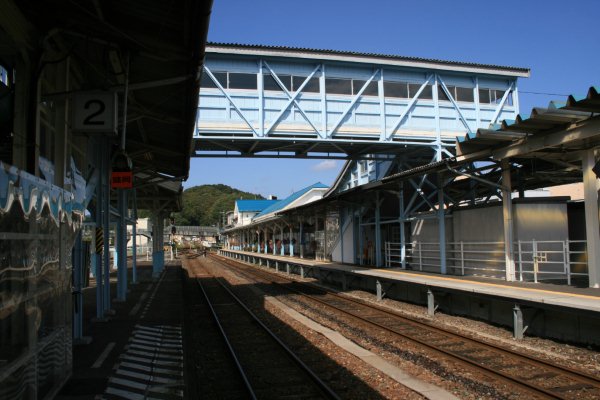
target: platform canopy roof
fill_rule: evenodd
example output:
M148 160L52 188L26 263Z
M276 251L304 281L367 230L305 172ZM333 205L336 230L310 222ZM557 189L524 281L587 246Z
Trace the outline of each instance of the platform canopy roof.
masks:
M585 95L572 95L564 102L551 102L547 108L533 108L530 114L519 114L515 121L504 121L500 124L457 139L458 155L443 160L414 167L342 192L331 191L322 199L313 203L286 210L285 213L314 213L313 208L326 208L338 202L349 204L360 203L373 198L373 190L398 192L401 184L409 195L413 192L416 184L426 175L435 183L441 178L444 183L444 194L456 204L471 198L481 198L492 195L498 195L502 184L502 170L498 162L503 159L510 159L512 189L531 190L582 181L581 151L600 147L600 99L598 87L590 87ZM428 197L436 187L424 185L419 190L423 197ZM425 211L430 207L425 203L419 211Z
M95 0L83 1L61 0L8 0L2 8L2 27L13 36L23 37L23 43L13 50L15 63L21 53L36 54L37 49L48 44L62 48L73 61L73 68L78 68L81 75L81 91L94 90L109 90L121 94L125 93L127 67L129 71L126 135L126 150L133 163L138 208L155 208L158 201L165 210L181 208L181 182L188 178L199 87L199 71L203 60L212 1L181 0L176 2L157 0ZM3 62L10 63L9 51L3 50ZM47 60L31 60L40 63L40 69Z
M280 201L278 200L252 199L246 200L240 199L241 200L236 200L235 204L237 208L238 212L260 212L274 204Z
M520 176L515 177L515 184L519 179L526 189L549 187L562 184L582 182L581 152L600 146L600 88L591 86L585 95L570 95L564 102L552 101L546 108L534 107L529 114L519 114L515 120L505 120L489 129L480 129L476 132L457 139L457 162L461 163L482 160L497 161L508 158L514 166L518 166Z
M301 198L309 192L314 189L328 189L328 186L320 182L316 182L318 183L313 184L293 193L289 196L277 202L266 208L253 218L253 222L263 219L270 215L274 215L278 212L286 209L296 201Z
M491 126L487 129L479 129L475 132L462 137L457 138L458 156L463 155L468 158L477 157L479 153L486 153L496 159L525 156L552 159L566 161L565 153L591 148L600 144L600 134L597 127L598 117L600 110L600 87L591 86L585 95L569 95L566 101L551 101L547 107L534 107L529 114L518 114L515 120L504 120L499 124ZM591 127L584 132L580 129L584 126Z

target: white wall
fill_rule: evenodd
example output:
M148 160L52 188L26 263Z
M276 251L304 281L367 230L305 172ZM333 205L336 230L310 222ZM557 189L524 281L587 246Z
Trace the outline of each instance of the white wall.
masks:
M489 207L469 209L460 211L453 213L453 237L457 242L461 241L468 242L497 242L504 241L503 220L503 210L501 205L497 205Z
M338 241L332 253L332 261L337 262L354 263L355 246L359 245L354 243L354 225L351 218L346 215L344 219L344 228L342 240ZM343 261L341 255L342 247L341 242L343 241Z
M411 221L411 241L428 242L439 242L439 237L438 218L430 218L432 219L418 220ZM454 237L453 232L453 218L445 217L446 242L452 241Z
M568 220L566 203L553 203L541 202L539 203L517 203L513 205L513 218L514 240L528 241L533 240L568 240ZM446 238L448 242L454 241L475 242L495 242L504 240L502 205L454 211L451 218L446 218ZM437 219L426 219L411 222L412 239L424 242L439 242L439 237Z
M515 204L514 219L515 240L531 241L532 240L544 241L553 240L568 240L568 224L567 203L535 203L533 204Z
M250 224L252 221L252 219L256 214L257 216L257 212L240 212L238 216L238 220L236 226L242 226Z

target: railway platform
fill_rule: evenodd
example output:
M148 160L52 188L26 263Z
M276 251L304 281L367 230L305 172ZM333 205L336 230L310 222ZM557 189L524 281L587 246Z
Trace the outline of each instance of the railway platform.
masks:
M73 347L73 373L56 398L61 400L106 399L117 398L142 399L152 395L164 399L183 399L183 341L182 337L183 305L183 296L181 292L181 261L166 261L166 267L158 279L152 279L152 265L146 262L138 263L138 284L131 285L126 302L113 302L112 307L114 314L101 321L95 320L95 288L93 284L84 291L84 335L91 339L90 343ZM116 279L111 279L111 294L116 292Z
M250 263L270 267L283 272L299 274L304 277L312 277L322 282L335 284L343 290L360 289L375 292L379 300L386 297L427 306L427 313L433 317L436 311L465 316L512 328L515 338L522 338L525 333L574 343L600 345L600 339L597 334L600 324L600 290L548 283L510 282L497 279L471 276L452 276L405 270L398 268L375 268L251 252L223 249L221 255Z

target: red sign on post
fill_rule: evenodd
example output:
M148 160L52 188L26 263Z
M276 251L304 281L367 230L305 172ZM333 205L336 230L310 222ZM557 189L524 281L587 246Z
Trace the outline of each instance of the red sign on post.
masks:
M133 172L131 171L119 172L121 171L113 171L111 175L111 189L129 189L133 187Z

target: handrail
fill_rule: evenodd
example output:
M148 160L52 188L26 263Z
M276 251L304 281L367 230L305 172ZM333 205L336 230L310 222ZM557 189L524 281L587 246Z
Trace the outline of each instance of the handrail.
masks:
M570 286L573 277L587 277L585 240L553 240L543 241L530 240L513 242L515 264L518 280L531 280L566 279ZM504 242L472 242L460 241L458 242L446 242L446 261L449 272L461 275L470 274L505 278L504 267L505 261ZM439 242L424 242L414 241L405 244L405 259L410 267L421 271L440 272ZM390 267L402 266L402 244L395 242L385 242L385 266Z

